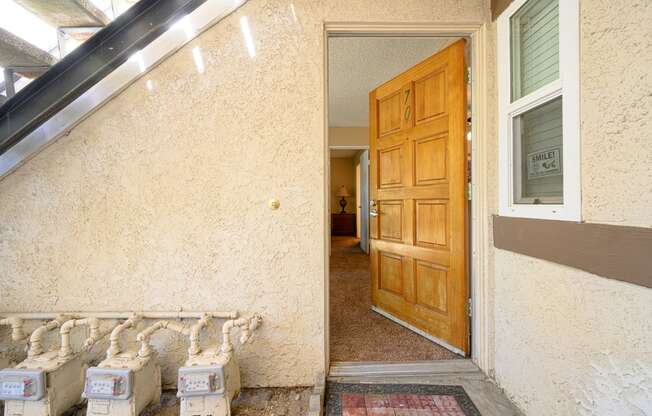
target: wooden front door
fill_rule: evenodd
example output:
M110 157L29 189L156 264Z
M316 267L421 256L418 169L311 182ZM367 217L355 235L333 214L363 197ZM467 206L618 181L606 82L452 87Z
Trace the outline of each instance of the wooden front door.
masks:
M465 355L469 353L469 336L467 260L466 86L464 57L465 41L460 40L370 92L371 240L372 301L375 307L436 338L443 345Z

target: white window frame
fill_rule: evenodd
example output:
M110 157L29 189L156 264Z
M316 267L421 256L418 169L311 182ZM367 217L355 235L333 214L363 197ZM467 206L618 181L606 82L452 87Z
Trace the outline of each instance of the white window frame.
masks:
M499 122L499 151L500 197L499 214L503 216L576 221L581 221L580 140L580 116L579 85L580 37L579 0L559 0L559 13L560 75L558 79L511 103L511 30L510 19L526 2L535 0L514 0L498 19L498 76ZM561 96L562 97L563 171L563 204L514 204L514 137L513 118L521 114Z

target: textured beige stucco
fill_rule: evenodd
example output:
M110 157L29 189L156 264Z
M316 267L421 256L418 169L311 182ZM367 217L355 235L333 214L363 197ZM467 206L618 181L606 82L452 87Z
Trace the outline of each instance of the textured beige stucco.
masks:
M503 251L496 251L496 336L496 379L512 399L529 415L649 415L652 411L652 323L650 319L652 304L652 290L610 280L555 264Z
M444 22L484 20L488 7L483 0L292 0L250 0L243 8L177 52L63 137L0 182L0 294L2 311L103 310L237 309L245 313L262 312L265 321L254 343L239 350L245 385L309 385L324 365L324 163L326 156L324 129L323 22ZM257 52L253 59L247 51L238 21L247 16ZM205 71L198 74L191 54L195 47L204 59ZM177 365L185 344L168 342L175 358ZM267 199L280 199L279 211L268 210ZM171 369L164 374L168 383L174 374Z
M582 208L584 221L652 227L652 2L647 0L605 1L585 1L581 2L582 26L582 63L582 111Z
M621 415L652 415L652 290L604 278L566 267L500 250L494 250L495 292L495 374L498 382L515 402L530 415ZM584 221L652 227L652 43L652 3L646 0L608 1L581 0L581 79L582 211ZM490 171L493 183L498 184L495 166Z
M324 180L323 69L322 22L327 21L476 21L485 18L483 1L441 0L272 1L252 0L240 11L189 44L64 137L0 182L0 293L2 310L233 308L264 313L265 323L255 342L239 351L246 385L308 384L323 365ZM652 291L501 250L490 250L488 284L495 329L488 337L495 354L492 373L511 398L530 415L650 415L652 396ZM652 12L648 1L582 1L582 174L583 214L586 221L652 226L650 117ZM496 112L488 121L488 216L497 213L498 162ZM182 340L158 338L157 342L173 352L165 356L168 382L186 347ZM488 94L495 111L495 30L493 23L489 32ZM247 54L238 21L247 15L258 53L253 60ZM196 72L190 51L199 47L207 69L201 75ZM281 210L269 211L265 202L274 196L281 200Z

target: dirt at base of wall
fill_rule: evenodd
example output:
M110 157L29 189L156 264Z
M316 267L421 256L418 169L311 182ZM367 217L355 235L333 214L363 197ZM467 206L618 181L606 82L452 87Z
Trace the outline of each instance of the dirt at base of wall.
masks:
M290 388L248 388L243 390L233 403L232 416L303 416L307 414L309 406L309 399L312 392L312 387L294 387ZM162 394L160 403L146 408L139 416L179 416L179 402L176 396L176 390L165 390ZM85 403L66 411L63 416L86 416L86 407ZM3 414L3 403L0 401L0 414Z
M307 414L312 389L308 387L298 387L294 388L245 388L234 402L232 408L232 415L237 416L302 416ZM163 393L160 404L145 410L140 416L179 416L179 404L176 394L176 390L170 390Z

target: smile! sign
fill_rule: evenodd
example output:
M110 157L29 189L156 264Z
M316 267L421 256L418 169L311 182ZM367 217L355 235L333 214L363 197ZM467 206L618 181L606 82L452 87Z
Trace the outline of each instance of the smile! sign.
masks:
M528 179L534 179L543 177L556 176L562 174L561 148L557 147L527 154L527 173Z

